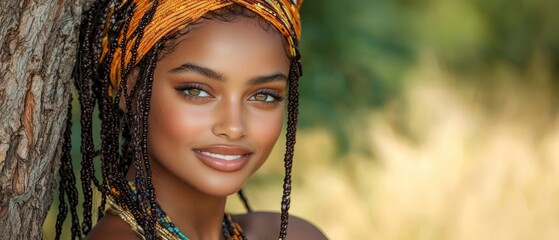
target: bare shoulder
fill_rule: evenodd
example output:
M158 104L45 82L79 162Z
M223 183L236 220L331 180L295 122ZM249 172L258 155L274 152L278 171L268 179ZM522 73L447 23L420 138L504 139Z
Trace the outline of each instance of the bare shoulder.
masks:
M266 212L254 212L240 215L234 215L233 218L236 222L240 224L249 238L257 240L262 239L277 239L280 228L280 219L281 215L280 213ZM328 238L315 226L306 220L290 215L287 236L287 240L323 240Z
M138 236L134 233L128 224L119 217L108 213L97 223L87 236L86 239L91 240L139 240Z

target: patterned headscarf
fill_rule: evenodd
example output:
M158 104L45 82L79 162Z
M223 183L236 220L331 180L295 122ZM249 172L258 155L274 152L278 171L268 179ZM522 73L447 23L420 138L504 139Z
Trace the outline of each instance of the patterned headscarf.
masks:
M109 12L109 20L114 12L130 7L131 3L134 7L129 25L119 33L119 45L114 54L115 61L111 63L110 77L113 89L117 89L120 81L120 71L132 61L133 57L130 50L137 40L138 35L136 30L146 16L153 14L152 19L145 27L143 40L137 42L137 55L133 58L140 59L160 40L164 37L184 29L207 13L234 4L240 5L254 12L271 24L287 39L289 57L295 57L301 30L299 10L303 0L192 0L188 1L182 0L124 0L119 6L114 6ZM109 43L108 36L113 23L107 21L104 32L102 61L109 49ZM120 61L123 50L124 45L124 61ZM155 12L151 11L156 4Z

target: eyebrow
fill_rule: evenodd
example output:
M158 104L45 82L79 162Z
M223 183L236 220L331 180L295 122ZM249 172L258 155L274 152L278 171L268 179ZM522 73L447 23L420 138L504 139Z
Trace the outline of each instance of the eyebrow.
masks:
M279 73L275 73L275 74L264 76L257 77L250 80L249 83L251 85L257 85L271 82L278 81L287 81L288 79L288 78L285 74Z
M185 64L171 70L170 71L170 72L175 73L179 73L192 72L200 74L212 79L220 81L223 81L223 75L209 68L204 67L189 63L185 63Z
M197 73L212 79L220 81L224 81L223 74L217 72L211 69L206 67L200 66L190 63L186 63L169 71L175 73L185 73L190 72ZM274 74L263 76L256 77L250 80L249 83L251 85L257 85L277 81L287 81L288 77L284 74L280 73L274 73Z

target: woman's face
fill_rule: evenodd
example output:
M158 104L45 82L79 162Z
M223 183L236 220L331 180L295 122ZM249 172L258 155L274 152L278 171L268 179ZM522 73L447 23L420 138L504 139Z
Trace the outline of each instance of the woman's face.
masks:
M148 123L148 153L150 158L154 183L169 185L180 184L213 196L226 196L239 190L249 177L265 162L281 131L284 113L284 99L286 95L289 64L281 38L273 30L265 31L255 19L240 18L231 22L225 22L207 19L177 41L176 46L157 63L154 78Z

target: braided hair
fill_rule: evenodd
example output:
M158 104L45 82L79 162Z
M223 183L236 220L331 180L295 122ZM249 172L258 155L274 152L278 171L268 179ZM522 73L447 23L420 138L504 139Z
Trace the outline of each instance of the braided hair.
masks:
M148 118L154 74L157 62L168 49L169 41L189 31L187 29L159 40L141 59L137 59L138 47L144 33L145 28L152 20L159 2L155 0L135 30L135 40L131 45L125 35L123 38L105 36L118 36L121 31L128 31L135 6L133 1L127 1L122 6L119 0L97 0L85 14L80 27L79 44L73 76L78 95L80 107L81 141L81 167L80 178L82 183L83 201L83 220L80 225L77 209L79 196L70 153L71 147L71 111L68 111L66 131L60 170L59 197L59 211L56 224L56 239L60 239L63 223L69 210L71 217L71 239L82 239L92 229L93 187L101 193L101 202L98 208L98 220L103 216L108 195L114 197L116 202L130 210L136 221L143 230L146 239L156 239L155 218L150 212L155 209L156 199L147 151ZM288 81L287 131L286 135L285 174L281 204L281 222L279 239L286 239L291 188L291 171L295 144L298 109L298 79L302 75L299 51L292 57ZM228 21L238 16L255 17L256 15L237 5L234 5L211 12L204 17ZM96 106L99 110L99 117L101 121L101 146L94 146L93 127L93 115ZM118 89L111 89L110 70L114 61L120 61L122 67ZM137 192L137 199L130 194L125 175L129 167L135 168L135 181ZM126 81L134 68L139 69L139 74L130 90ZM114 57L117 50L132 53L132 59L125 65L124 54ZM238 193L248 212L252 211L242 190ZM95 176L95 162L99 162L101 169L101 180ZM107 41L108 50L104 52L102 48L103 41ZM122 10L114 11L116 5ZM108 33L106 27L110 23Z

